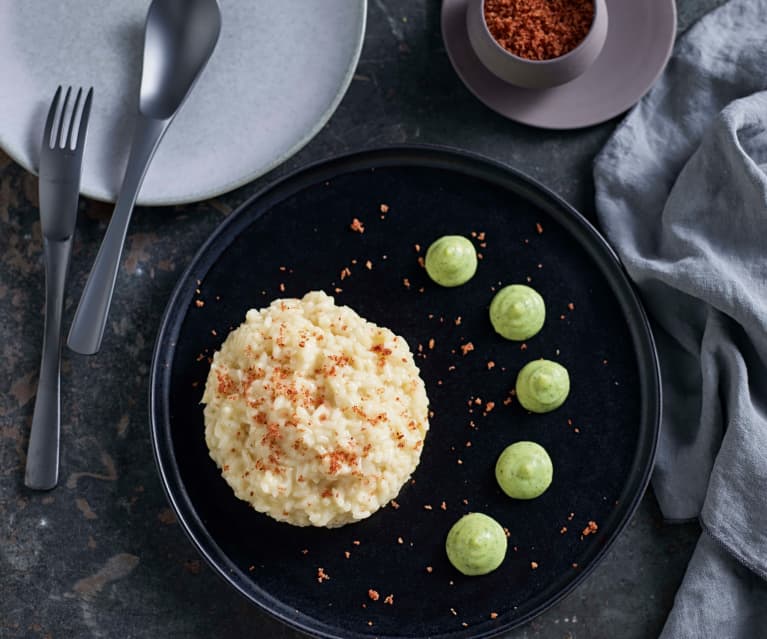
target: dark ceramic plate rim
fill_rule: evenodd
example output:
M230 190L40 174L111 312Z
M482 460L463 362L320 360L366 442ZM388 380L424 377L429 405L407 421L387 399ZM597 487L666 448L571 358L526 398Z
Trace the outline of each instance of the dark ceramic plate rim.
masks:
M305 167L267 186L243 203L218 226L197 252L175 286L162 318L151 362L149 398L150 431L154 457L163 488L182 528L198 551L220 577L259 608L286 624L309 635L330 639L371 639L369 634L343 632L283 603L268 592L253 585L212 539L198 516L181 480L171 440L167 393L177 331L191 301L188 281L202 280L209 267L228 246L227 240L237 235L250 221L243 225L243 214L257 204L259 217L275 203L309 186L349 172L393 166L413 166L459 172L513 191L535 203L560 223L591 257L608 283L622 310L632 337L639 370L641 406L640 437L633 463L618 506L613 529L582 570L575 574L569 583L538 606L510 622L501 624L489 631L458 630L438 637L456 639L482 639L497 635L529 621L565 597L592 572L631 519L648 485L654 462L660 425L661 407L660 374L653 336L642 305L616 254L596 229L569 204L550 190L521 172L473 153L446 148L422 145L393 147L345 155Z

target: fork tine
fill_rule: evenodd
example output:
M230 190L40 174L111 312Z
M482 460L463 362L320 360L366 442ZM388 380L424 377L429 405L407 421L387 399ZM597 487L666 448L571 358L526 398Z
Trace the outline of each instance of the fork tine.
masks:
M50 148L54 145L51 144L51 139L54 121L62 90L62 86L59 85L51 102L47 116L44 130L43 141L44 146Z
M80 100L82 95L82 88L79 88L76 97L72 110L69 123L69 126L65 143L65 148L70 149L71 147L72 140L77 113L80 104Z
M54 147L58 147L62 146L62 141L65 125L65 117L72 88L71 86L67 88L64 99L58 124Z
M93 93L93 88L91 87L87 92L82 111L76 143L75 150L82 151L84 143L84 139L86 134Z

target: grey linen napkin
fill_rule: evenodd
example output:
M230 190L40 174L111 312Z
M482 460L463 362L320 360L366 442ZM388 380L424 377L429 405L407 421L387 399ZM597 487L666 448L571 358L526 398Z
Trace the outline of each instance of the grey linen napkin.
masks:
M705 16L678 41L669 66L651 91L618 128L594 163L598 220L641 293L653 324L663 377L664 413L653 486L665 518L672 520L699 518L703 531L663 632L663 639L719 637L767 638L767 267L767 90L767 0L733 0Z

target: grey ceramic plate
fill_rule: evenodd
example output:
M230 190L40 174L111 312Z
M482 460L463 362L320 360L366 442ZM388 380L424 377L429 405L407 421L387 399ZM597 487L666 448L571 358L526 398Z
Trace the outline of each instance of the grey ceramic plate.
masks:
M285 3L268 0L220 0L224 22L219 43L203 75L162 142L148 172L139 199L140 204L163 205L200 200L225 192L260 176L295 153L317 133L333 113L349 85L361 51L366 17L366 0L293 0ZM0 146L27 170L36 168L44 116L55 89L60 83L96 87L82 178L82 193L95 199L114 200L122 178L137 104L144 20L150 0L124 0L96 6L91 0L52 2L45 0L0 0Z
M465 21L467 0L442 0L442 31L446 50L457 73L470 91L488 107L508 118L529 125L550 129L569 129L586 127L603 122L622 113L634 105L649 89L665 67L674 43L676 27L676 12L674 0L606 0L608 11L608 32L606 42L599 56L584 74L564 85L544 90L519 88L502 81L484 67L470 46Z

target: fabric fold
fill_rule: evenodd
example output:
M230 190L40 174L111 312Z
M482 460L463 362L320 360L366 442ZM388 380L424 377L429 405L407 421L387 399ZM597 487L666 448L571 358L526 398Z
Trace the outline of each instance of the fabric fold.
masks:
M653 89L620 125L595 162L596 205L600 223L641 293L652 322L659 353L664 393L664 413L653 486L664 516L671 521L699 517L704 530L664 631L663 638L714 636L751 637L767 635L764 612L756 609L767 601L767 421L767 90L767 0L733 0L699 20L678 42L670 64ZM734 610L742 619L733 623Z

